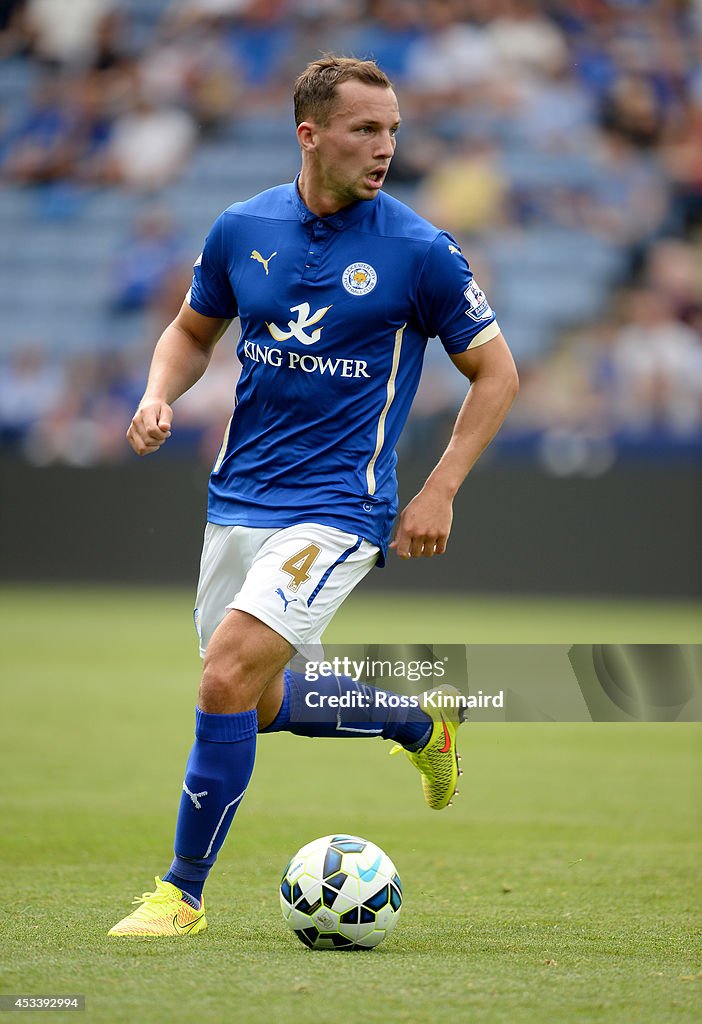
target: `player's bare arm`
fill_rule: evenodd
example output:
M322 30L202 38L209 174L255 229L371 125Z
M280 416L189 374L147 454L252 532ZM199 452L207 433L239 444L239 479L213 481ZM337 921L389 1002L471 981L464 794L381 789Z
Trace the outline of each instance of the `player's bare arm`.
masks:
M142 456L155 452L171 435L172 403L197 382L206 370L216 343L227 329L230 321L208 317L197 312L184 302L176 318L164 331L155 347L145 392L127 432L127 438L134 451Z
M451 357L455 365L472 383L458 416L448 446L420 492L409 503L401 514L395 539L391 545L400 557L431 557L445 552L452 521L453 498L480 455L498 431L518 391L518 374L510 351L501 333L489 342Z

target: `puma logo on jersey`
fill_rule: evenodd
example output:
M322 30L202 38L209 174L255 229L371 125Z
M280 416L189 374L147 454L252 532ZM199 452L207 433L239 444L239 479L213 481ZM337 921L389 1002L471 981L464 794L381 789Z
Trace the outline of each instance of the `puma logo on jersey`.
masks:
M267 277L269 273L269 268L268 266L273 257L277 255L277 251L273 252L267 259L263 258L258 250L253 250L251 254L250 258L262 264L264 268Z
M448 249L451 254L457 254L461 255L461 250L453 244L449 244Z
M289 320L287 325L289 329L286 333L273 323L267 323L268 330L274 339L279 342L294 337L304 345L311 345L319 341L321 335L322 327L318 328L308 335L305 329L319 322L332 306L322 307L311 315L309 303L305 302L290 308L291 313L297 313L297 321Z

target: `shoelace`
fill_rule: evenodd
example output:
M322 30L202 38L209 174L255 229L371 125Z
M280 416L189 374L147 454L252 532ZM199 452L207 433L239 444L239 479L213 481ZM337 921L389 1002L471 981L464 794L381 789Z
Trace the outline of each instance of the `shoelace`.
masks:
M155 878L156 888L154 892L144 892L141 897L138 896L133 899L133 905L141 905L140 909L144 915L153 917L158 916L159 910L161 906L174 898L173 893L168 890L167 883L162 882L159 878Z

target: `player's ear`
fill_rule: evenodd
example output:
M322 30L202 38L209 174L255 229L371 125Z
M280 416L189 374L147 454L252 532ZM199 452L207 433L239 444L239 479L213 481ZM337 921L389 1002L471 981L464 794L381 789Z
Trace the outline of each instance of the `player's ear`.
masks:
M297 135L299 143L302 149L306 151L310 151L316 148L316 142L317 136L316 127L313 122L303 121L297 126Z

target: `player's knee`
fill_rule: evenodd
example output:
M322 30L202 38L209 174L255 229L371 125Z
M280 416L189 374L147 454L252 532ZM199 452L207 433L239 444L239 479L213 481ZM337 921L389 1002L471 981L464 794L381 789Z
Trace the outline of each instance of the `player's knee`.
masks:
M252 709L256 704L265 685L265 681L258 678L260 674L253 659L246 656L244 652L230 652L226 654L220 651L210 655L206 654L198 697L198 702L201 709L211 713L231 713Z

